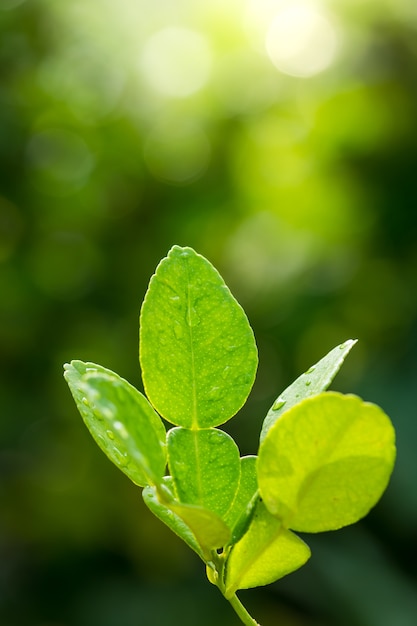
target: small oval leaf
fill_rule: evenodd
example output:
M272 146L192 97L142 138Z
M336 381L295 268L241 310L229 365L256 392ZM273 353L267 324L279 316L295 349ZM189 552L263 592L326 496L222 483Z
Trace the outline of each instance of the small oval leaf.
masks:
M240 475L240 464L239 451L234 441L227 433L214 428L210 429L194 431L178 427L170 430L167 437L168 463L174 486L175 493L180 502L203 507L222 517L227 513L232 504L239 485Z

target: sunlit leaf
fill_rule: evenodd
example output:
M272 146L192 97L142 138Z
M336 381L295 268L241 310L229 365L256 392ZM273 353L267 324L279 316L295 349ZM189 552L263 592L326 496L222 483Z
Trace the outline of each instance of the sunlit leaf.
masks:
M146 393L153 405L161 415L173 424L189 428L206 428L224 423L238 411L245 401L253 384L257 366L257 352L253 333L244 311L231 294L220 275L208 261L191 249L174 246L166 258L162 260L152 278L142 307L140 321L140 359Z
M239 589L249 588L269 584L297 569L305 563L310 556L310 549L298 536L283 527L280 521L276 517L272 516L261 501L259 501L247 532L233 548L227 561L226 590L226 596L230 597Z
M276 421L283 413L302 400L322 392L327 389L338 372L343 362L353 346L356 344L357 340L348 340L332 350L316 364L310 368L293 382L290 386L283 391L276 400L269 411L264 421L260 437L260 441L262 442L268 431Z
M143 395L126 381L113 372L99 365L72 360L71 364L66 364L64 374L81 415L92 436L111 461L135 483L141 486L158 483L163 477L166 465L165 428L160 418Z
M179 501L183 503L201 506L221 516L225 515L231 507L239 486L240 474L240 464L239 451L233 439L223 431L216 429L210 429L194 431L178 427L169 431L167 439L168 461L170 472L173 478L174 488Z
M395 457L395 434L390 420L380 408L375 405L363 402L359 397L331 392L326 392L302 401L284 413L269 431L260 447L258 462L258 480L260 493L269 511L278 517L286 527L301 531L312 532L332 530L355 522L367 514L380 498L386 487L393 468Z

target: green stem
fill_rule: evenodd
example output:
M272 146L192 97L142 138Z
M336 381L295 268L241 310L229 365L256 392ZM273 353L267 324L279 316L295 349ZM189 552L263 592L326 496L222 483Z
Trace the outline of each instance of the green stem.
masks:
M235 593L233 596L227 599L239 617L243 624L247 626L261 626L251 616L237 597Z
M248 612L235 594L231 596L226 595L225 590L225 586L223 581L225 564L228 554L228 549L220 555L216 551L212 551L212 563L215 568L215 575L213 578L209 575L210 571L208 568L208 577L211 582L217 586L224 597L231 605L243 624L247 626L261 626Z

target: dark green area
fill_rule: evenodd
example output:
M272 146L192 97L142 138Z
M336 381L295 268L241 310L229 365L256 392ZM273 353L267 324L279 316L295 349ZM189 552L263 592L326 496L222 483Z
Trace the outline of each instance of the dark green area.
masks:
M237 620L216 589L208 585L199 559L150 514L135 487L99 451L79 417L62 376L62 364L74 358L101 363L141 388L138 360L138 313L151 273L173 244L193 247L214 263L247 313L259 345L260 370L248 404L227 426L244 455L256 452L262 421L279 392L335 345L350 337L360 339L332 388L356 393L380 405L392 418L398 437L398 459L389 490L368 518L355 527L307 539L314 556L300 571L267 588L242 593L243 601L264 626L280 623L293 626L414 626L417 609L415 550L417 539L417 419L417 208L417 66L414 17L392 0L390 15L375 1L338 3L332 10L343 31L345 52L327 71L305 80L284 75L252 48L242 29L240 15L223 14L219 6L200 18L185 1L151 14L141 5L130 18L127 0L111 13L110 3L5 0L0 8L0 309L1 373L0 466L0 622L6 626L125 626L237 624ZM153 30L183 22L209 38L216 54L208 84L188 98L166 98L153 92L139 70L142 45Z

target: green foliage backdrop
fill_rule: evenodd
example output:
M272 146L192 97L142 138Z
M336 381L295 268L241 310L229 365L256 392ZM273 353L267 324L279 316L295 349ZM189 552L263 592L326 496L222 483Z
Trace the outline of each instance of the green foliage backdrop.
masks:
M235 0L230 2L111 0L2 0L0 7L0 335L1 350L0 489L0 623L10 626L151 626L163 624L235 624L235 617L206 583L199 560L150 515L133 485L104 458L81 422L62 378L62 364L74 358L101 363L141 388L138 360L138 313L151 274L173 244L191 246L212 261L248 314L259 345L260 369L248 404L227 426L244 454L254 454L262 421L276 394L331 348L350 337L360 339L333 386L377 402L391 416L398 435L398 460L390 486L379 506L359 526L309 540L315 557L300 571L265 589L248 592L245 601L262 623L295 626L415 626L417 569L411 555L417 543L417 415L417 91L416 10L408 0L344 0L334 3Z

